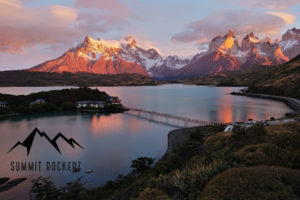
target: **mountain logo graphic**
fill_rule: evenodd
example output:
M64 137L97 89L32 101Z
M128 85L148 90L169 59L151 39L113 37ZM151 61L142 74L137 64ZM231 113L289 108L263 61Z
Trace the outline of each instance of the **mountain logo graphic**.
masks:
M75 149L76 145L82 149L84 148L76 141L72 138L68 139L61 133L59 133L52 139L50 139L48 135L44 132L42 132L36 128L35 128L26 139L22 142L18 141L8 152L8 153L10 152L18 146L20 145L25 147L27 150L27 156L29 155L34 139L37 134L42 138L45 138L61 155L61 152L57 144L57 140L60 138L64 140L64 141Z

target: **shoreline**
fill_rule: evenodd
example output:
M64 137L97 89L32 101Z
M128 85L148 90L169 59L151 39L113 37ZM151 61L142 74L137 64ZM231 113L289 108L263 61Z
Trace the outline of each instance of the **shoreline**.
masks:
M300 112L300 100L294 98L288 97L279 96L263 94L250 93L238 92L232 92L231 95L244 96L257 98L268 99L279 101L283 102L284 103L295 112L298 113Z
M168 142L167 149L163 156L159 159L162 160L172 154L173 151L180 145L187 141L191 134L191 130L195 130L195 129L199 128L199 126L195 126L195 127L184 128L176 129L169 131L168 136ZM231 95L235 95L242 96L257 98L267 99L279 101L284 103L291 109L296 113L300 113L300 100L288 97L278 96L260 94L250 93L236 92L232 92Z
M60 110L44 112L25 113L15 113L3 115L0 115L0 120L5 120L11 117L27 116L32 115L36 115L51 114L55 113L56 114L65 114L72 113L77 115L80 114L84 113L99 114L115 114L122 113L127 111L127 109L123 109L113 110L109 109L111 110L100 110L102 111L96 110L83 110L65 111Z

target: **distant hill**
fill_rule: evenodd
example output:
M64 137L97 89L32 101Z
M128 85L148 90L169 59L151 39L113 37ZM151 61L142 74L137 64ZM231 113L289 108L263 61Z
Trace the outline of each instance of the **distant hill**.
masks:
M293 97L300 99L300 54L298 56L287 63L276 67L274 69L263 72L261 78L257 78L255 83L248 88L247 92L254 93L272 94L275 95Z
M264 68L257 67L255 68L233 73L232 74L228 74L223 78L218 80L217 85L220 86L249 86L246 92L253 93L269 94L274 95L292 97L300 99L300 54L298 56L286 63L281 65Z
M0 72L0 86L62 86L122 86L148 85L157 85L161 83L150 78L142 75L136 74L129 74L107 75L96 74L84 73L72 73L64 72L66 73L35 72L23 70L17 70L13 71L4 71Z
M207 76L201 76L173 81L173 82L186 84L197 85L206 85L229 86L245 86L249 87L247 92L252 93L258 93L275 95L292 97L300 99L300 54L298 56L286 63L281 65L273 66L252 66L239 71L226 72L222 73L213 73Z

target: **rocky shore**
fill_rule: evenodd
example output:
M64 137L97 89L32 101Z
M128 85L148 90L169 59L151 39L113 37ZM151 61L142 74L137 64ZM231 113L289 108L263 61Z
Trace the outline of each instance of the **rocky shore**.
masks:
M185 128L177 129L173 130L168 133L168 143L167 150L163 157L164 158L169 156L170 155L171 155L175 148L182 144L187 140L188 140L192 132L192 131L197 129L197 127L194 127L190 128Z

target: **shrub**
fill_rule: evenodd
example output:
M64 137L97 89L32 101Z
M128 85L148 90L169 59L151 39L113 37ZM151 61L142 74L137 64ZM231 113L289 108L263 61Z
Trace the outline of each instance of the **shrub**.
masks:
M133 169L133 173L136 173L134 174L139 175L147 170L151 168L154 162L154 159L153 158L145 157L141 157L137 158L138 159L132 161L131 168Z
M146 189L139 193L139 198L138 196L137 200L171 200L163 191L151 188L146 188Z
M285 150L273 144L263 143L265 144L248 145L244 147L236 153L236 154L242 163L246 165L280 165L287 166L289 162L289 159Z
M60 110L67 111L72 111L76 110L76 105L73 103L69 101L70 102L64 102L62 103L60 108L62 109Z
M56 187L51 177L39 177L36 179L32 180L33 185L32 186L30 193L30 199L47 200L57 199L70 200L77 200L81 199L87 194L88 190L82 182L80 178L72 182L67 183L65 186L60 187Z
M32 181L33 184L30 193L30 199L48 200L51 199L58 199L60 195L60 191L59 190L54 184L51 178L49 177L38 177L37 179L33 180Z
M258 167L253 167L235 168L229 169L222 173L214 177L205 187L202 194L198 199L203 200L228 200L226 199L235 200L253 200L262 199L266 200L283 199L300 199L300 171L288 169L289 168L275 167L260 166Z

